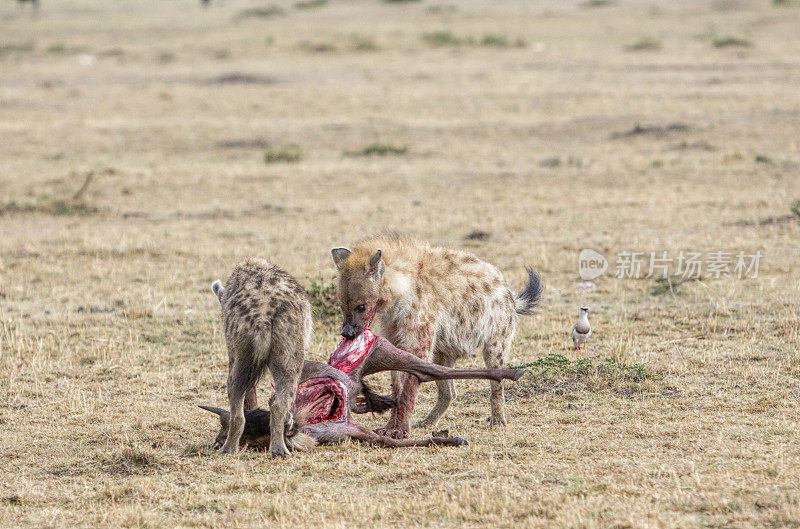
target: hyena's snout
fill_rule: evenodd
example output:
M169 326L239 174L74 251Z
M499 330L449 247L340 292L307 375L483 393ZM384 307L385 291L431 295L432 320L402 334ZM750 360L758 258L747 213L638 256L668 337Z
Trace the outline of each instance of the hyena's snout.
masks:
M351 323L345 322L342 327L341 334L344 338L353 339L360 335L363 330L364 329L359 326Z

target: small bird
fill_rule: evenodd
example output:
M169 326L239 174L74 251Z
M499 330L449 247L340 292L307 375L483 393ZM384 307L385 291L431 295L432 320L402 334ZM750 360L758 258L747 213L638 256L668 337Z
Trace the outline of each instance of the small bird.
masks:
M586 349L586 342L591 335L591 327L588 318L589 307L581 307L577 321L572 330L572 337L576 351L579 350L581 345L583 345L584 353Z

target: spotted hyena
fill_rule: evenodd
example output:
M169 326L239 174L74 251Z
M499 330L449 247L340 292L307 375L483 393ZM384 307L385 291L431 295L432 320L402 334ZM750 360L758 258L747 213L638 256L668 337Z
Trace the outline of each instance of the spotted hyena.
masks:
M537 273L528 268L529 281L525 289L516 294L509 288L499 270L469 253L455 249L431 246L396 234L383 234L360 241L353 249L333 248L331 253L339 274L337 292L344 319L342 333L347 338L359 335L374 317L382 334L398 347L444 366L452 367L458 359L469 355L480 348L487 368L497 368L505 364L518 323L518 314L532 314L541 294L541 283ZM393 395L399 401L387 424L379 433L395 437L407 437L419 381L405 374L392 373ZM452 380L437 381L438 393L436 405L426 418L414 425L420 427L434 427L455 396ZM492 380L490 393L491 425L505 424L503 387L501 383Z
M256 408L256 385L268 368L274 381L275 392L270 399L270 451L273 456L288 456L284 433L284 427L291 424L290 410L295 398L298 382L304 361L304 352L309 343L312 330L311 306L304 288L290 275L278 267L264 260L251 258L237 265L223 287L218 280L211 286L221 305L222 323L229 359L228 394L231 413L226 441L220 451L227 453L236 453L245 424L244 411Z

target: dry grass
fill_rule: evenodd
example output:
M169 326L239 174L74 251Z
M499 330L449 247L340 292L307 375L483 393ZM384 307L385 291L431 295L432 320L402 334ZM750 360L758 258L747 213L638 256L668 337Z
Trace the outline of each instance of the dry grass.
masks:
M4 475L0 488L0 525L36 527L248 527L308 525L318 527L800 527L800 442L799 266L800 220L789 208L799 197L800 9L752 0L738 0L734 10L703 2L459 2L443 13L424 2L330 2L318 9L294 9L295 3L233 0L201 9L197 2L68 0L43 3L38 16L7 1L0 6L0 138L0 417ZM226 362L211 283L247 254L269 257L303 279L317 300L318 325L309 357L322 360L335 342L336 318L330 314L331 248L383 228L397 228L438 244L462 246L499 265L513 286L523 284L525 263L541 270L546 288L540 316L524 319L509 362L529 365L530 373L508 391L508 428L487 429L487 385L459 381L460 395L441 426L471 441L464 449L387 450L345 443L275 462L259 452L219 458L208 449L217 425L195 405L224 403ZM577 289L576 256L586 246L613 257L618 251L761 251L764 255L758 279L702 279L669 292L650 280L599 278L593 291ZM591 305L595 330L588 361L575 361L568 334L579 305ZM424 35L501 35L508 44L523 36L528 46L430 46ZM403 156L346 156L344 152L372 144L378 137L409 148ZM266 147L300 145L304 156L293 163L264 163ZM651 54L624 50L644 34L661 46ZM754 46L713 46L716 35L736 35ZM431 408L434 391L429 386L420 397L417 416ZM317 54L303 42L332 43L332 51ZM281 16L240 17L266 6ZM380 42L364 54L352 41ZM88 173L96 176L76 199Z

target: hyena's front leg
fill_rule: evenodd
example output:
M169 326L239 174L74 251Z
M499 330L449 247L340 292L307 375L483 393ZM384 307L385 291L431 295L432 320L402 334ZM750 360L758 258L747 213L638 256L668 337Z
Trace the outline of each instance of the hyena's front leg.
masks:
M412 375L406 373L392 372L392 379L393 397L397 401L397 405L392 409L391 415L385 427L376 429L374 432L381 436L390 437L396 439L403 439L409 437L410 427L410 422L413 412L420 382L418 378Z
M407 438L411 427L410 422L414 408L420 382L418 378L406 373L392 372L392 384L393 396L398 404L392 409L390 417L385 427L374 430L379 435L399 439ZM426 359L429 355L433 340L431 334L426 329L418 334L419 338L413 346L406 349L419 358ZM409 341L407 336L402 345L406 346Z
M456 392L453 379L436 381L437 389L437 399L434 408L429 412L428 416L414 424L414 428L429 428L434 427L450 405L452 401L456 396ZM434 351L433 363L446 367L454 367L456 362L456 358L450 355L443 354L438 351Z

